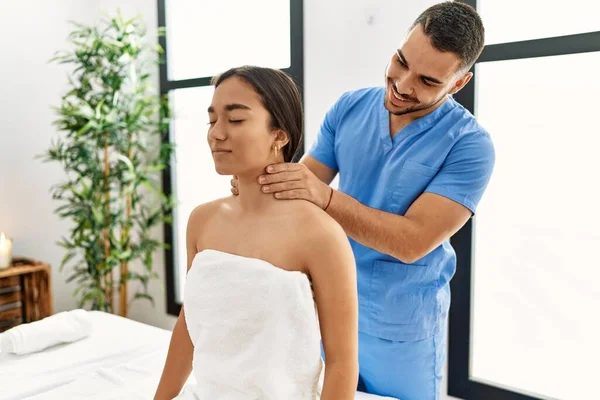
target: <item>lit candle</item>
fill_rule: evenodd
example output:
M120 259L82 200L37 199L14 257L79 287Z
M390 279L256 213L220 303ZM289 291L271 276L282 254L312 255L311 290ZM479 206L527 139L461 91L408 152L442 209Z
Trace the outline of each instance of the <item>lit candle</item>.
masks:
M5 268L11 265L12 261L12 242L4 233L0 233L0 268Z

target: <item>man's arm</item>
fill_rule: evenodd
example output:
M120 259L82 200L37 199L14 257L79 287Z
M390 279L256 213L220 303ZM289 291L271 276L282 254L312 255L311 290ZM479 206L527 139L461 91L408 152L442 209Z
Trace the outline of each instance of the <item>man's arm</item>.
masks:
M365 246L396 258L405 263L413 263L426 255L458 231L467 221L471 215L471 211L465 207L449 199L439 195L430 193L424 193L413 203L404 216L397 215L368 207L342 192L334 191L332 199L327 211L344 229L351 238Z
M301 198L309 199L324 209L343 227L347 235L359 243L382 253L390 255L406 263L411 263L423 257L459 230L471 216L471 210L443 196L427 193L420 196L412 205L404 217L365 206L350 196L334 190L326 185L335 177L336 172L307 155L303 160L303 165L293 164L279 164L277 175L268 175L272 180L285 182L267 185L267 192L280 192L275 195L280 199ZM306 180L311 181L311 175L319 179L319 183L313 182L306 185ZM330 196L332 200L327 207ZM294 181L294 176L300 177Z
M280 164L269 166L266 175L258 177L265 193L273 193L277 199L304 199L310 201L324 209L340 224L352 239L370 248L392 256L406 263L411 263L423 257L457 232L466 222L473 213L490 179L495 159L493 145L487 136L472 135L455 147L434 179L425 191L410 207L404 216L389 213L368 207L342 192L335 191L316 177L310 168L311 164ZM318 166L319 161L310 161Z
M301 159L300 163L304 164L320 181L328 185L332 182L336 175L337 175L338 171L327 166L321 163L311 156L307 155Z

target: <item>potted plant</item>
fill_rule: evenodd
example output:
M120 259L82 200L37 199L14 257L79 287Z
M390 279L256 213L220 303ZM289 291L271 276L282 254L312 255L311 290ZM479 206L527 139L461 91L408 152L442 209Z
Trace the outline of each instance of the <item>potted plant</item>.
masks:
M63 237L58 244L67 250L60 266L61 271L68 265L72 271L67 280L78 283L74 295L78 297L79 306L91 305L91 309L116 313L115 300L117 291L119 299L118 313L126 317L129 303L137 298L153 301L147 290L149 281L158 276L154 270L153 254L166 245L151 236L151 227L169 221L173 200L162 191L159 172L166 168L174 147L161 136L168 135L169 111L167 102L151 86L151 68L155 68L163 51L156 43L146 44L146 29L140 17L125 20L119 13L91 27L73 22L74 30L68 37L73 49L57 53L52 62L71 65L73 70L69 77L69 87L56 111L59 118L55 121L59 134L42 158L46 161L60 162L68 179L52 188L52 197L62 203L55 211L61 218L70 220L73 224L69 237ZM138 281L140 289L130 295L128 286L131 281Z

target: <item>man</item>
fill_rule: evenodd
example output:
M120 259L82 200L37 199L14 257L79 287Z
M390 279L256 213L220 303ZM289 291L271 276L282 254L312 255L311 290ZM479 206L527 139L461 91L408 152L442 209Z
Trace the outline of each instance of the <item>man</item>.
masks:
M445 335L450 298L449 282L456 270L456 257L448 239L461 228L474 213L488 183L494 166L494 149L489 135L477 122L474 117L451 97L465 86L473 75L469 71L484 47L484 27L474 8L459 2L446 2L430 7L417 18L403 44L393 55L387 67L385 87L364 89L343 94L326 115L315 143L300 164L280 164L269 166L266 175L259 178L263 191L281 199L305 199L323 208L344 228L351 241L357 265L359 304L359 338L360 388L366 392L409 400L438 399L446 352ZM328 186L339 171L340 175L339 191Z

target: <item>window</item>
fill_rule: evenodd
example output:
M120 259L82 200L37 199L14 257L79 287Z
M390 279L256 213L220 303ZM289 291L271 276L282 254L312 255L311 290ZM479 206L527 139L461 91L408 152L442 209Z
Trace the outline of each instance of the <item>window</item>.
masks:
M473 278L474 294L472 332L472 379L484 380L557 399L583 399L597 385L591 375L600 350L596 336L589 333L597 330L597 307L600 302L600 292L595 286L600 280L600 270L593 261L600 241L596 226L600 226L600 189L589 183L597 181L596 153L600 147L600 128L597 124L595 93L600 91L600 83L588 80L600 67L600 52L482 63L477 67L478 79L477 115L490 132L503 132L494 137L498 158L496 174L487 194L489 198L478 212ZM578 73L571 79L555 82L555 77L561 75L577 64ZM512 115L509 119L496 111L508 104ZM535 96L515 96L515 86L525 93L535 93ZM523 196L505 196L511 192L522 192ZM572 374L574 366L581 372Z
M600 125L597 118L598 106L595 96L600 84L591 79L600 68L600 23L590 18L592 2L575 1L564 5L538 2L538 13L560 12L562 24L555 24L556 19L536 18L529 3L522 7L508 7L489 0L481 0L481 13L488 35L487 45L474 69L473 81L455 97L473 112L493 137L497 158L494 174L476 215L452 240L457 253L457 272L452 282L452 302L450 317L448 394L465 399L570 399L588 399L595 396L594 362L600 355L600 348L594 334L600 327L597 316L600 293L596 285L600 277L597 254L600 238L596 228L600 223L597 154L600 144ZM510 8L513 22L507 26L502 7ZM526 30L520 28L528 18L533 19Z
M291 59L290 26L290 2L278 0L233 0L225 1L167 0L167 10L168 72L169 79L178 80L215 75L237 65L248 64L281 69L289 68Z
M592 0L571 0L567 2L554 2L542 0L529 0L525 1L519 0L481 0L476 3L478 11L485 24L487 45L569 35L596 31L600 29L598 19L597 4Z
M258 0L254 1L236 0L225 2L200 2L193 0L158 0L159 25L166 28L167 36L160 41L166 52L166 62L161 65L160 74L161 93L168 94L173 116L168 139L176 145L176 152L168 170L163 175L164 189L175 196L178 205L173 212L173 224L165 226L165 241L171 247L165 252L167 305L169 314L178 315L181 306L187 265L185 238L188 217L195 206L230 194L230 177L220 176L216 173L206 139L208 117L206 111L212 99L213 88L210 83L212 77L232 67L247 64L281 69L290 74L301 89L303 81L303 44L302 29L303 19L302 0Z

